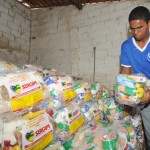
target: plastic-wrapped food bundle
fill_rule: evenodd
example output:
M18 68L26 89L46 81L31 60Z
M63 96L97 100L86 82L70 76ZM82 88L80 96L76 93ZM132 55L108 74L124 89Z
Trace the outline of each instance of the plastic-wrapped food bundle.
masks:
M94 99L101 99L102 97L101 84L98 82L94 83L92 83L91 86L91 92L92 94Z
M50 77L51 76L55 76L56 75L57 76L61 74L61 72L60 74L57 70L53 69L48 69L44 68L42 74L43 72L43 78Z
M85 142L87 133L90 133L88 131L90 130L89 126L85 125L86 126L83 126L80 128L79 129L73 136L66 141L63 145L64 146L66 150L73 149L75 150L77 147L77 150L79 146L84 144Z
M91 91L91 87L89 83L87 82L81 81L80 80L78 84L77 82L74 86L74 88L77 94L78 104L81 105L85 103L83 102L87 102L90 101L93 97Z
M15 149L19 150L24 149L24 150L35 149L39 150L42 149L48 145L53 139L53 127L49 119L49 116L41 111L30 114L26 114L25 116L19 116L19 112L18 114L8 114L3 115L3 124L2 137L2 141L1 146L2 144L3 149ZM11 115L11 119L9 116Z
M121 149L119 150L124 150L126 142L125 138L120 137L115 131L111 130L108 129L108 131L104 133L103 133L100 135L95 136L94 139L94 143L96 143L99 147L100 149L105 150L110 149L117 150Z
M79 108L77 106L75 102L70 102L68 105L57 110L53 116L53 118L57 124L57 128L56 133L59 138L64 142L65 141L73 134L83 125L84 121L84 119L82 113L81 113Z
M146 83L146 79L147 80L145 76L139 74L135 75L129 75L119 74L121 75L117 76L117 83L115 87L115 97L118 102L124 104L131 106L135 106L139 104L143 99L145 93L145 89L144 88Z
M75 98L77 96L74 89L73 88L73 81L71 77L67 75L63 74L58 74L60 75L55 75L48 77L47 76L44 80L47 86L50 93L50 97L51 96L53 97L55 101L54 102L54 107L57 102L57 99L59 104L60 102L60 101L64 104L68 103L69 102ZM53 101L52 104L53 106Z
M125 138L126 138L127 142L126 149L128 150L133 149L134 150L136 146L137 141L136 136L136 132L135 134L134 128L131 121L127 121L123 122L121 127L118 128L118 131L119 135Z
M57 110L52 108L50 105L51 98L49 99L48 99L45 101L43 101L39 103L33 107L32 108L32 112L39 111L40 110L45 112L52 118L54 114Z
M5 61L0 61L0 73L5 72L5 73L8 72L19 70L19 68L15 65L11 63L9 63Z
M104 101L108 99L109 97L110 99L110 91L108 87L104 85L102 85L101 88L101 100Z
M85 118L85 119L89 124L90 125L95 126L98 121L100 121L101 117L100 110L99 109L97 100L92 100L94 101L84 103L82 107L81 106L81 110Z
M2 74L0 76L0 114L5 112L14 111L12 112L21 111L30 108L37 104L39 102L49 97L49 94L45 84L40 75L35 71L16 71L12 73Z
M117 124L113 125L109 124L111 125L105 127L101 126L99 126L94 130L90 132L92 133L87 132L86 137L84 139L84 143L82 142L79 147L74 150L78 150L109 150L124 150L126 146L127 143L126 138L123 137L118 134L117 129L120 126Z
M137 141L136 146L136 148L141 150L144 149L145 149L145 145L144 134L143 128L142 121L139 108L134 107L136 108L132 110L131 115L131 121L135 132Z
M43 75L43 68L40 66L38 66L30 64L24 64L21 68L24 70L30 70L28 71L33 70L34 70L38 72L42 75Z
M64 146L62 146L61 142L58 140L53 140L49 145L48 144L46 148L43 149L46 150L65 150Z
M116 120L120 120L124 118L123 108L113 99L115 98L110 98L106 100L103 104L102 109L105 114L106 114L107 118L111 121Z

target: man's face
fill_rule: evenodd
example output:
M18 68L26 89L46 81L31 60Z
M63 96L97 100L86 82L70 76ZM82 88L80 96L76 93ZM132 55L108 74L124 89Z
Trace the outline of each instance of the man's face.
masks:
M130 26L130 31L135 39L136 41L140 41L148 37L149 35L149 29L150 23L148 23L143 20L133 20L129 22Z

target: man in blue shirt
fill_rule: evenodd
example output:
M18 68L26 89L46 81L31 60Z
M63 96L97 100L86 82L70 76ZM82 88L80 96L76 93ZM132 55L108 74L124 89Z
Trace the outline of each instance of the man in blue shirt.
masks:
M131 11L129 15L129 19L130 31L132 35L131 37L124 42L123 43L121 47L121 61L120 59L121 67L121 73L124 74L142 73L143 74L149 79L150 79L150 14L149 10L145 7L141 6L138 6ZM141 113L145 131L146 136L147 140L147 149L150 150L150 91L148 87L146 90L147 97L141 103L141 104L145 104L143 108L141 109Z

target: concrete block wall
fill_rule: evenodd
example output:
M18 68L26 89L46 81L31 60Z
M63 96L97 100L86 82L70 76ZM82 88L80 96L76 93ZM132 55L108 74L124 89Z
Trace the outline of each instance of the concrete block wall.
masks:
M144 5L150 8L150 4L149 0L124 0L113 2L109 2L94 4L86 4L80 11L74 6L52 8L48 9L42 9L31 11L19 3L15 0L1 0L0 3L0 59L2 59L19 64L28 63L28 62L48 68L54 68L60 71L63 71L82 78L88 81L92 81L93 80L103 82L109 85L113 85L116 76L119 72L119 59L121 43L129 36L128 31L128 22L127 20L129 12L137 5ZM94 74L94 48L96 49L95 62L95 77Z
M18 64L28 63L29 59L30 45L30 35L31 15L31 11L19 3L18 1L14 0L0 0L0 60L4 60Z
M62 7L51 9L43 9L32 11L32 16L31 49L30 62L47 67L70 73L76 76L82 77L84 79L88 81L99 81L104 83L108 85L113 85L115 82L116 75L119 74L119 70L120 68L119 64L120 48L122 43L125 39L129 37L128 28L128 16L130 11L135 7L139 5L143 5L150 8L150 4L149 0L123 0L119 1L109 2L94 4L86 4L80 12L75 6ZM95 74L94 71L94 46L95 48Z
M71 72L72 67L71 62L71 39L70 32L71 34L70 27L70 22L69 24L70 14L71 10L70 7L63 7L65 8L45 9L41 9L33 11L32 10L32 14L31 43L31 49L30 62L36 64L40 65L47 68L55 68L58 70L66 72Z

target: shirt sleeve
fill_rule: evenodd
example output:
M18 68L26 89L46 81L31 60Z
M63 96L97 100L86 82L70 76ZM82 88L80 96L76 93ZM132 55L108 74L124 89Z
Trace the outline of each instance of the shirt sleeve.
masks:
M130 67L131 67L130 61L128 55L129 55L128 52L128 48L125 44L124 42L121 47L121 51L120 62L121 66Z

